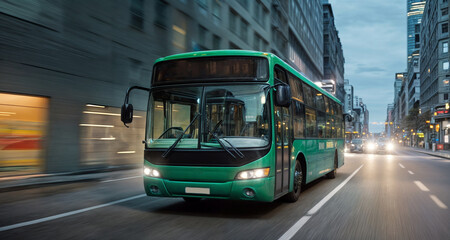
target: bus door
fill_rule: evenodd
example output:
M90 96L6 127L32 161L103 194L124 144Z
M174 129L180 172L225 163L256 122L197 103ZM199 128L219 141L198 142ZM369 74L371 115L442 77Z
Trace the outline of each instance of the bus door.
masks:
M275 195L289 191L290 167L290 154L292 145L291 136L292 129L290 129L291 124L290 108L282 107L275 106L275 118L276 136L275 140L276 146L276 174ZM275 68L275 78L284 82L287 83L284 71L278 68Z

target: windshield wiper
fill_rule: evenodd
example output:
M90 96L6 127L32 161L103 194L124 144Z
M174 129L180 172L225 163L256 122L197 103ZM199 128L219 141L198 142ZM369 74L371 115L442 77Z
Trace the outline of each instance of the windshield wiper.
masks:
M235 153L237 155L241 158L244 158L244 154L240 151L231 143L227 140L218 136L217 136L216 132L219 126L222 124L223 120L220 120L215 126L212 132L208 130L208 133L215 138L221 147L234 158L236 159L236 157L222 141L226 142Z
M196 113L195 117L194 118L186 128L183 132L176 140L162 155L162 157L166 158L171 151L173 150L183 137L186 132L196 120L200 115L201 114Z

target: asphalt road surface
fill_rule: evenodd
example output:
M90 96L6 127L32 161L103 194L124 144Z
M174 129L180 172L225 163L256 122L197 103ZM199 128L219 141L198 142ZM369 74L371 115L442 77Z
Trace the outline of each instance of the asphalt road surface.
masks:
M307 186L297 203L287 203L280 201L269 203L217 200L204 200L194 203L188 203L176 198L156 198L144 196L142 178L137 170L112 173L101 181L59 185L11 192L0 193L0 239L265 239L437 239L450 240L450 160L399 149L395 154L362 154L350 153L346 154L345 165L339 169L336 179L320 179Z

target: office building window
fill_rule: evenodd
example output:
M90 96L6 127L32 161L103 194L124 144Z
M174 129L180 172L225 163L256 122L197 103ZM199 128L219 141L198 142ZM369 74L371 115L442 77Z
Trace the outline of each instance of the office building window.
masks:
M237 24L238 18L237 13L233 12L235 11L230 11L229 20L229 28L231 32L236 33L237 31Z
M442 47L442 52L444 53L448 53L448 42L443 42Z
M144 8L144 1L142 0L132 0L131 2L130 9L130 13L131 17L130 21L130 25L134 28L141 30L143 29L144 19L144 14L143 10Z
M444 100L448 100L448 93L445 93L444 96Z
M217 35L213 35L213 49L221 49L220 44L221 46L221 38L218 36Z
M246 22L242 19L241 18L241 23L240 34L241 38L246 42L248 38L248 30L247 32L248 26L249 26L247 22Z
M415 33L421 34L420 33L420 24L415 24Z
M448 15L448 7L446 8L441 9L442 16L444 16Z
M202 26L199 26L199 40L198 40L200 45L202 45L204 47L206 44L207 33L207 29Z
M160 27L165 29L167 26L166 21L167 17L166 15L167 7L167 3L166 3L162 0L157 0L155 4L155 13L154 24Z
M449 68L449 63L450 62L446 61L444 62L443 63L443 70L448 70Z
M214 0L212 4L212 13L215 25L216 24L220 24L221 18L221 3L219 1L215 0Z
M442 30L443 35L444 33L448 33L448 23L444 23L445 24L442 24L441 28Z

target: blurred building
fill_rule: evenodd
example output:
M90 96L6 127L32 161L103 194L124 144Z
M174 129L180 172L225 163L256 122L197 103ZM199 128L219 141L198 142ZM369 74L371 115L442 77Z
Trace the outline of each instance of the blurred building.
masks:
M412 59L410 63L409 65L408 63L407 86L407 97L408 95L407 104L408 107L406 113L408 114L410 109L412 109L415 105L419 105L420 101L420 69L419 65L420 61L420 57L419 50L418 50L412 53Z
M327 85L335 85L328 91L337 97L340 101L344 102L345 97L344 82L344 65L345 61L343 53L342 46L337 29L334 22L334 16L331 4L326 0L322 0L323 6L323 26L324 34L323 32L324 50L323 59L324 65L324 77L322 82L323 86Z
M445 145L446 149L450 148L449 136L450 118L449 108L448 108L450 88L450 81L449 58L448 47L450 39L449 34L449 23L448 1L444 0L429 0L426 4L423 15L421 29L421 46L420 69L420 108L422 113L429 112L433 113L432 122L435 122L435 127L436 133L431 135L432 141Z
M324 74L323 53L323 17L321 0L312 0L308 1L300 0L273 0L272 27L273 28L272 41L276 42L285 37L284 33L288 32L288 41L287 50L290 62L296 69L301 71L307 77L314 82L321 82ZM280 56L277 51L272 51Z
M407 0L407 43L408 65L412 61L413 53L420 49L420 26L423 12L427 1L421 0Z
M387 107L387 116L385 124L385 131L387 138L394 137L394 135L395 129L393 125L393 120L394 104L388 104Z
M408 73L405 72L401 73L396 73L395 75L394 86L394 98L393 107L394 105L393 114L393 124L395 129L400 126L402 120L405 116L407 107L407 98L408 98L407 94L405 90L405 86L407 79L407 74Z
M149 87L153 62L159 57L176 53L212 49L250 49L275 53L314 81L323 79L323 29L322 4L320 0L307 1L267 0L248 1L244 0L198 0L194 1L178 0L81 1L4 1L0 2L0 117L0 176L46 172L63 172L123 165L138 165L142 163L146 104L148 93L136 91L131 100L136 109L134 121L127 130L120 121L120 107L123 102L126 89L134 85Z

